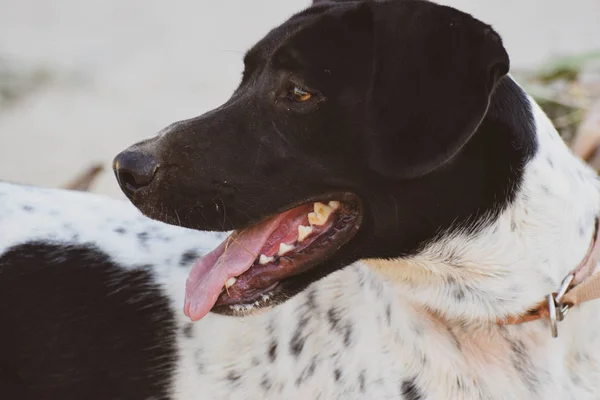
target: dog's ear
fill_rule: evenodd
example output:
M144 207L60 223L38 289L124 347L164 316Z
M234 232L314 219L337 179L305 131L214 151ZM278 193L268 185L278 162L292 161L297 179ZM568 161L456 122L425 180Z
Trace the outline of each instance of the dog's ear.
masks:
M374 40L375 53L371 89L368 95L370 104L367 146L370 167L379 173L399 178L414 178L428 173L443 165L459 152L477 129L487 111L491 94L498 80L509 71L509 59L498 34L490 27L466 14L451 8L419 0L406 0L396 2L372 3L375 33Z

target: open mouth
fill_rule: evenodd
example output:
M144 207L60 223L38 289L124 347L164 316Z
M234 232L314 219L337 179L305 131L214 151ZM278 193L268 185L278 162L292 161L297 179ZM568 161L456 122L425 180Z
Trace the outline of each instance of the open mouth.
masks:
M202 318L214 307L220 309L228 306L233 312L270 306L274 296L281 288L282 283L317 266L332 256L358 232L362 218L362 212L358 201L353 196L351 200L307 203L275 215L258 224L239 231L235 231L214 250L203 257L194 265L186 284L185 314L194 321Z

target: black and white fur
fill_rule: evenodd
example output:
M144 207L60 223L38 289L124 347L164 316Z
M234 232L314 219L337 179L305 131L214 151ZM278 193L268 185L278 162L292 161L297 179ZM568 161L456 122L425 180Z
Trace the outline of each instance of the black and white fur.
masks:
M571 154L539 107L528 96L517 96L532 112L512 116L536 142L523 166L521 181L504 209L471 223L470 228L442 231L412 255L392 260L364 259L330 274L282 304L242 318L211 314L193 324L182 313L185 280L193 261L223 240L223 234L195 231L149 220L129 204L94 195L1 183L0 193L0 397L14 399L374 399L596 399L600 397L600 303L591 302L572 310L560 327L559 337L552 340L545 320L504 327L495 324L496 319L521 313L557 288L561 280L585 256L600 209L599 182L594 172Z
M257 315L241 318L212 314L193 324L182 315L185 278L193 260L218 244L223 235L195 231L167 225L144 218L132 205L94 195L1 183L0 188L0 316L3 322L0 331L0 392L6 398L67 399L146 399L311 398L332 399L596 399L600 392L599 303L589 303L572 311L561 325L559 338L551 339L546 321L503 327L481 321L519 312L557 287L561 278L584 256L593 230L593 216L599 212L598 180L593 172L570 153L540 108L531 101L539 151L526 166L524 182L514 202L490 225L474 236L468 232L443 235L416 256L398 261L405 268L385 267L385 263L359 262L322 279L284 304ZM438 311L445 317L441 318L426 310Z

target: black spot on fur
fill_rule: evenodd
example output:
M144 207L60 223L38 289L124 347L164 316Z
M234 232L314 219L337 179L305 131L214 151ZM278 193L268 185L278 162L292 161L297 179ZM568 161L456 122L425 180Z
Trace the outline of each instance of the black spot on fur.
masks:
M375 292L377 298L379 298L382 296L383 286L379 280L375 279L374 280L372 276L368 276L368 280L372 291Z
M193 249L187 251L182 254L179 262L180 266L187 266L191 263L198 259L200 257L197 251Z
M316 289L312 288L307 292L306 304L309 310L316 310L317 308L316 295Z
M301 353L303 349L306 339L301 328L299 326L294 333L294 334L290 342L290 350L292 354L296 357L298 357Z
M339 368L336 368L334 371L334 378L337 383L340 380L342 372L341 371Z
M269 337L271 337L275 334L276 326L276 322L275 318L271 318L268 323L267 326L267 333Z
M554 164L550 157L547 157L547 161L549 166L552 168L554 167Z
M352 342L352 335L353 327L350 322L343 324L337 310L334 308L330 308L327 313L327 318L331 326L332 331L337 332L343 336L343 342L346 347L350 346Z
M539 381L537 372L532 362L529 354L523 343L519 340L514 340L508 337L505 337L511 347L511 360L513 367L517 370L522 381L532 393L536 393L539 388Z
M147 232L139 232L137 235L137 237L142 247L146 247L147 246L147 242L149 239L149 233Z
M421 400L423 399L422 395L420 391L417 387L415 383L415 379L414 378L407 380L403 381L401 385L401 393L405 400Z
M36 209L32 206L30 205L23 205L22 208L24 211L28 212L32 212Z
M453 290L453 295L456 301L463 301L465 297L465 293L463 288L461 287L456 287L454 291Z
M189 323L185 325L182 330L183 334L186 338L193 338L193 329L194 327L192 323Z
M296 380L296 386L299 386L308 379L313 376L317 366L318 361L317 356L313 356L309 365L302 371L300 375Z
M336 309L332 308L328 310L327 316L333 330L337 330L340 322L340 318Z
M304 304L298 309L298 313L300 314L296 328L292 337L290 341L290 351L294 356L298 357L304 348L304 344L307 338L307 334L305 331L311 316L311 309Z
M226 377L229 382L235 385L239 384L239 380L241 379L241 375L235 371L229 371Z
M347 348L348 347L350 346L352 342L352 338L353 326L349 323L347 323L345 327L344 334L344 344Z
M456 267L460 267L460 258L453 249L450 249L447 254L445 258L445 263L451 266Z
M272 383L268 376L265 373L263 376L260 384L263 389L263 390L268 391L271 389L272 385Z
M385 310L386 320L387 325L390 326L391 324L391 305L388 303L386 306Z
M543 193L547 195L550 194L550 190L548 186L545 185L541 185L541 190L542 188Z
M366 379L365 374L366 376L366 371L363 369L359 375L358 379L360 391L364 393L366 389Z
M205 372L205 368L203 360L203 353L202 349L197 349L195 353L194 354L194 358L196 365L197 370L200 375L204 374Z
M252 367L256 367L260 365L260 361L257 357L253 357L251 363Z
M276 341L274 340L270 343L268 353L268 357L271 362L275 362L275 361L277 357L277 349L278 345Z
M34 242L13 247L0 257L0 320L2 324L0 331L0 369L6 366L21 378L9 384L21 386L16 397L9 394L7 398L60 400L69 399L83 399L90 400L168 398L177 356L176 339L177 329L169 299L155 283L151 272L143 269L123 269L113 263L106 254L90 246L66 246ZM9 387L6 380L11 376L0 374L0 388Z
M117 227L114 231L119 234L122 235L127 233L127 230L125 228L121 227Z
M516 223L515 221L511 219L511 224L510 226L511 232L515 232L517 228Z

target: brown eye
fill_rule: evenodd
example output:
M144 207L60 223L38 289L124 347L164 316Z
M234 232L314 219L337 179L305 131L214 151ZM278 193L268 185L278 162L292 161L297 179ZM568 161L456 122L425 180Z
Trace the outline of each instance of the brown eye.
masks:
M289 98L293 101L300 103L304 102L308 100L313 96L310 92L306 91L301 88L297 86L295 86L290 90L289 94Z

